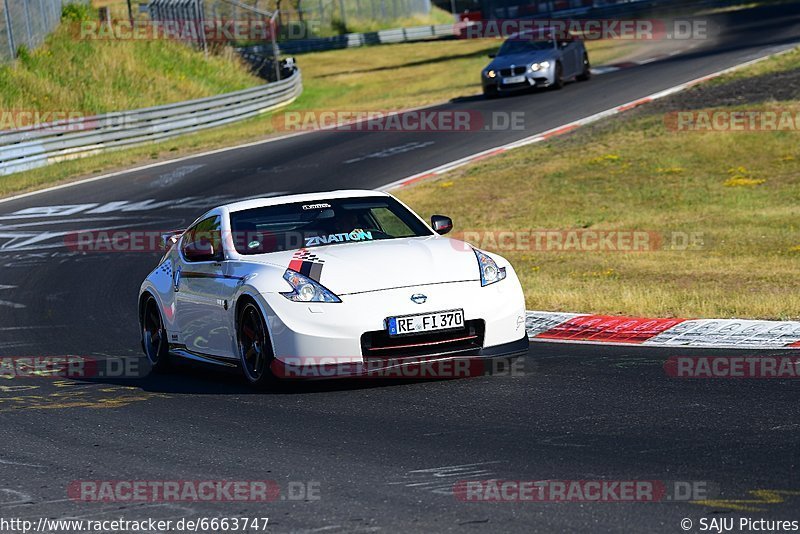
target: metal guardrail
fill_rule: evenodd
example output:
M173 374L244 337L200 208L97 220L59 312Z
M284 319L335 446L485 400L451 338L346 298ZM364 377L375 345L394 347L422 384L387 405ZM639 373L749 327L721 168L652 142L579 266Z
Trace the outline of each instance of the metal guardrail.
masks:
M64 161L93 155L101 152L165 139L246 119L291 103L302 91L301 71L295 70L291 76L280 81L228 94L142 109L112 113L0 132L0 175L6 175Z
M393 29L366 33L350 33L332 37L282 41L278 43L280 53L284 55L358 47L372 45L429 40L455 38L466 23L430 25ZM709 8L745 4L750 0L630 0L625 2L594 7L585 7L541 13L534 18L544 19L554 19L573 18L577 19L631 17L652 11L691 8ZM242 53L266 56L272 55L272 48L267 45L250 45L239 49ZM519 18L532 19L533 15Z
M278 43L281 54L291 54L356 47L379 44L399 43L435 39L454 36L456 27L454 24L420 26L392 29L366 33L352 33L332 37L291 41L291 40ZM262 55L269 55L273 52L269 45L255 45L242 48L247 52Z
M278 42L280 54L293 54L385 44L430 40L456 37L466 23L448 23L450 24L430 25L400 28L364 33L351 33L330 37ZM590 13L598 15L603 14L607 16L615 14L618 9L622 12L631 12L641 7L664 2L660 0L632 0L622 4L596 8L591 7L576 9L555 11L538 15L543 18L557 18L577 15L584 16ZM240 48L243 53L261 55L272 55L272 48L266 45L253 45ZM672 1L684 2L687 0L673 0Z

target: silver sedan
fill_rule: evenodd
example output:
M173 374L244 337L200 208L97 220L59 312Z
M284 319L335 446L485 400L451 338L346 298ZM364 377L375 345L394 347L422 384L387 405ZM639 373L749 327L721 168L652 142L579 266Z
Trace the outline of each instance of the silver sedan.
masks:
M491 98L501 93L507 93L537 87L550 87L559 90L566 81L575 80L584 81L589 79L591 75L589 57L582 40L570 36L552 37L521 33L508 38L503 44L496 55L490 55L494 59L482 71L482 84L484 96Z

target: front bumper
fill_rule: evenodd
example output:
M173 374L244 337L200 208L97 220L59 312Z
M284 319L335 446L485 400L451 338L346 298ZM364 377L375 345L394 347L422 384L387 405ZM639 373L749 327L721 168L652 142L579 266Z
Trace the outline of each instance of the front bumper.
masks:
M526 355L529 349L529 340L526 333L522 338L511 342L478 350L473 354L465 354L371 360L357 362L341 361L336 357L310 358L287 358L274 360L271 367L272 372L277 378L289 380L295 379L310 380L358 378L381 379L404 379L408 380L465 378L506 373L513 369L503 363L518 357Z
M270 334L276 359L280 361L311 361L332 358L341 363L357 363L380 358L364 357L363 335L386 329L385 321L387 317L463 309L466 323L481 323L480 344L473 348L461 349L456 356L434 346L427 352L414 352L414 357L482 357L503 354L505 349L499 348L521 340L525 335L525 308L522 290L513 269L508 268L506 280L482 288L478 280L416 286L340 296L342 303L304 303L292 302L278 294L264 294ZM426 294L428 300L422 304L412 303L410 296L418 293ZM403 350L392 352L390 357L400 358Z
M495 91L499 93L508 92L514 92L537 87L545 88L551 86L554 82L554 70L552 65L546 69L535 71L527 70L523 76L524 80L512 83L505 83L511 77L504 77L499 74L494 78L490 78L483 74L482 81L484 92L491 91Z

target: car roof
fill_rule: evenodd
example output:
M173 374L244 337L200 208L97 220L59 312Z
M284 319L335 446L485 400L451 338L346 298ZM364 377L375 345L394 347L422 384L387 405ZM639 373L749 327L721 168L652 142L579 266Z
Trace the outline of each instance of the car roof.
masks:
M340 190L325 192L321 192L302 194L286 195L264 198L258 198L241 201L220 206L220 208L229 212L236 212L255 208L279 205L300 202L313 202L334 199L360 197L384 197L391 196L386 193L372 190L357 190Z
M527 39L531 37L541 38L543 40L548 40L553 39L556 30L552 27L546 27L548 28L536 29L531 29L518 32L513 34L508 37L508 39L520 39L524 38Z

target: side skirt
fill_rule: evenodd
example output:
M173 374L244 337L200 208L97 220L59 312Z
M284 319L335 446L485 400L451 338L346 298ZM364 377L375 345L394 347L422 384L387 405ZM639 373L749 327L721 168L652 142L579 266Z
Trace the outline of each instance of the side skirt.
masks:
M238 367L238 360L233 358L209 355L188 350L185 345L179 344L170 344L169 350L170 355L176 356L199 362L232 368Z

